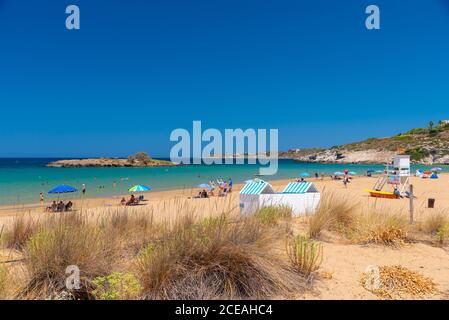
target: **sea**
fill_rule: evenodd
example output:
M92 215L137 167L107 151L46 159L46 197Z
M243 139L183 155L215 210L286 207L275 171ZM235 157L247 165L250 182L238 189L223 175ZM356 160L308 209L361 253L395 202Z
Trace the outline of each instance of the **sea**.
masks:
M70 185L80 190L85 183L88 197L109 197L126 194L128 189L135 185L143 185L151 187L151 191L162 191L174 189L192 189L202 183L207 183L211 180L232 178L234 183L241 183L247 180L255 178L259 171L260 165L253 164L191 165L170 167L122 168L50 168L46 166L50 162L63 159L45 158L0 158L0 205L14 205L38 203L41 191L45 196L45 200L50 200L56 197L48 193L49 190L61 184ZM331 175L335 172L347 170L355 172L360 175L365 175L367 170L384 170L384 165L350 164L331 164L305 163L287 159L279 159L277 175L258 177L268 181L282 179L293 179L306 172L312 176L316 173L327 176ZM416 165L412 167L412 171L418 169L430 169L431 166ZM442 167L444 171L449 172L449 167Z

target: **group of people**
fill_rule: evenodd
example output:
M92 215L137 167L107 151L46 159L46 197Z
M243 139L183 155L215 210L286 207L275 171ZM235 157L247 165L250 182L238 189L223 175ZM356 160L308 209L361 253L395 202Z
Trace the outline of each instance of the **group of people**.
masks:
M204 189L198 193L199 194L193 198L207 198L212 197L216 195L220 197L221 196L225 196L232 191L233 186L233 182L231 178L227 179L229 180L219 180L215 181L210 179L209 183L210 189L209 187L207 192L206 189ZM215 193L217 190L217 194Z
M214 196L214 190L218 189L218 196L224 196L231 192L232 192L233 183L231 178L230 177L227 181L225 180L218 182L210 180L209 184L212 188L210 189L209 194L212 196Z
M47 207L46 210L48 212L64 212L71 211L73 206L73 205L72 201L68 201L66 204L62 201L59 201L59 203L55 201L53 201L52 205Z
M123 196L120 202L121 205L128 206L139 205L140 201L144 200L143 199L143 196L135 197L132 193L129 200L126 200Z

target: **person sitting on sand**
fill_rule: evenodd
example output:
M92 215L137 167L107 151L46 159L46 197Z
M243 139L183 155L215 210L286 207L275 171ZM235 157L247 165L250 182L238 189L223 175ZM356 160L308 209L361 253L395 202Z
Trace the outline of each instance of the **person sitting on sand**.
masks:
M49 212L55 212L57 210L57 206L56 201L53 201L52 205L46 208L46 211Z
M122 197L121 201L120 202L121 205L126 205L127 202L126 201L125 197Z
M134 195L131 195L130 199L126 202L127 207L128 206L136 204L135 203L135 199Z
M65 208L65 205L63 201L62 200L58 203L57 207L57 211L59 212L63 212Z
M208 194L207 194L206 190L202 189L204 190L201 192L201 198L208 198Z
M65 211L71 211L73 206L73 205L72 201L69 201L65 206Z

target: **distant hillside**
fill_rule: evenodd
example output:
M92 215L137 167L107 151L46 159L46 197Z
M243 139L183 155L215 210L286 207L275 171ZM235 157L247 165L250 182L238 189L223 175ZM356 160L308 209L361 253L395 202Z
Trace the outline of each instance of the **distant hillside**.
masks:
M371 138L363 141L337 146L327 149L294 149L281 153L281 157L288 158L292 158L300 161L313 162L356 163L383 163L391 160L392 157L397 154L410 154L413 162L427 164L449 164L449 121L440 121L437 126L430 122L427 128L415 128L392 137L380 138Z

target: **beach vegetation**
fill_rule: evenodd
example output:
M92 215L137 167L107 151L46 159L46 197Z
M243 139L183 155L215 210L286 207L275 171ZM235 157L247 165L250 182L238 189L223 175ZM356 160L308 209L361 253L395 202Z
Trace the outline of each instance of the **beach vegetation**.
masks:
M287 255L294 269L299 273L307 278L309 278L311 274L318 270L322 262L323 258L323 248L321 244L307 237L300 235L295 236L288 236L286 240L286 249Z
M356 219L356 215L355 215L358 204L346 197L342 197L331 193L323 193L321 199L319 207L314 214L310 216L309 223L309 229L308 233L311 238L318 238L322 230L330 230L343 232L352 226Z
M368 208L366 211L360 214L358 220L351 237L354 243L370 244L369 243L395 247L399 247L404 244L407 239L408 220L399 213L392 212L388 213L385 210L373 208Z
M229 222L225 219L214 220L213 223L192 223L192 219L181 219L166 236L164 240L142 252L136 263L136 273L140 278L143 290L143 297L149 299L209 299L224 298L228 299L255 298L261 298L298 289L301 285L301 279L278 256L271 246L280 236L267 229L263 229L258 221L250 218Z
M62 219L48 220L42 229L30 238L26 245L24 254L29 278L22 294L34 296L41 298L55 297L66 288L66 268L72 265L77 266L81 272L80 284L81 288L72 292L75 298L88 298L94 286L92 280L97 277L110 274L114 258L114 243L110 236L105 236L100 228L83 223L79 225L73 223L77 218Z
M407 238L407 233L408 223L406 218L399 213L393 212L389 212L384 208L380 208L373 206L363 206L359 203L354 201L349 198L341 197L334 194L323 193L320 205L314 215L309 218L309 224L308 233L311 238L318 238L323 230L333 231L337 233L353 243L357 243L364 244L371 243L392 246L400 246Z
M399 299L422 298L422 297L434 294L436 290L436 285L432 279L399 265L393 266L379 266L377 276L370 273L363 273L360 281L362 286L369 291L383 299ZM373 279L374 275L378 279Z
M97 300L131 300L136 299L140 296L141 288L140 283L133 273L127 273L115 272L109 275L101 277L98 277L93 280L93 283L96 287L92 292L93 297Z
M427 216L421 225L421 230L433 237L436 238L438 244L443 245L449 238L449 214L445 211L440 211Z
M420 161L426 157L430 155L430 153L428 150L421 147L417 147L419 148L407 149L405 152L405 153L410 155L411 160L416 161Z
M6 267L3 266L5 265L0 264L0 299L4 299L6 297L7 279L8 276Z
M19 250L23 249L26 243L35 232L36 232L37 224L34 220L28 217L20 216L15 216L11 226L7 228L3 233L1 241L3 245L10 249Z
M255 218L259 220L263 224L271 225L275 225L282 221L287 221L292 218L292 211L291 207L287 206L269 206L261 209L255 213Z

